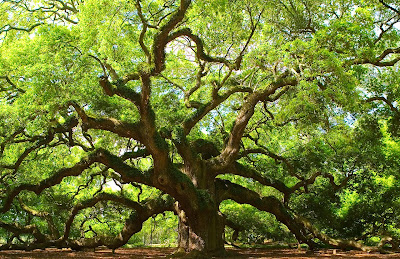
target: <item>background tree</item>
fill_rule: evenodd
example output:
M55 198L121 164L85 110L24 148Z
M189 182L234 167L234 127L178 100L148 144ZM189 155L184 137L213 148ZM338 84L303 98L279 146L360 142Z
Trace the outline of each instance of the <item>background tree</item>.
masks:
M2 249L31 249L52 246L79 249L104 245L114 249L126 244L133 234L139 231L146 220L166 211L173 211L178 217L178 248L183 252L224 253L224 225L230 225L235 232L243 229L234 213L241 204L249 204L258 210L270 213L290 231L298 241L313 247L322 242L339 248L379 249L385 241L395 239L398 228L394 212L397 207L398 150L397 63L400 59L398 22L400 14L396 1L333 1L293 0L273 2L265 1L144 1L73 1L3 1L0 6L0 78L1 94L0 107L1 227L7 240ZM356 238L366 241L376 236L384 238L378 247L367 247L365 243L346 239Z

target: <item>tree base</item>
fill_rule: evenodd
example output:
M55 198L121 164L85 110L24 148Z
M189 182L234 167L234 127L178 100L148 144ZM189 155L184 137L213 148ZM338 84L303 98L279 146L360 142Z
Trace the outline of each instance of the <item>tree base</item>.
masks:
M182 248L178 248L173 254L166 258L183 258L192 259L193 258L204 259L202 258L207 259L213 257L226 257L228 254L225 249L223 249L216 251L207 252L205 251L193 250L189 252L187 252Z

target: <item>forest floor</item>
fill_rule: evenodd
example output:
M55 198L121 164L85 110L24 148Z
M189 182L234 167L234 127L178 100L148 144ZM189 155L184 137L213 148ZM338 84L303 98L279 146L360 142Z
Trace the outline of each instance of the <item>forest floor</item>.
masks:
M79 252L68 250L52 249L28 251L0 251L0 258L39 258L43 259L48 258L55 258L59 259L64 258L90 258L121 258L125 259L130 258L136 259L143 258L165 258L173 253L174 248L133 248L123 249L117 249L114 254L109 249L99 249L95 251L83 251ZM327 249L316 251L312 253L305 251L307 250L289 249L237 249L229 248L227 249L229 256L224 258L275 258L295 258L299 259L324 258L366 258L373 259L396 258L400 258L400 254L388 254L366 253L358 251L346 251Z

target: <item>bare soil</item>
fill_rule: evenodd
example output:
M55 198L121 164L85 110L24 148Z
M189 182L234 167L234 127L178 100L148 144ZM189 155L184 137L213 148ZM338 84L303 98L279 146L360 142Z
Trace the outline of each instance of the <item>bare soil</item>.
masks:
M63 250L57 249L52 249L28 251L0 251L0 258L55 258L59 259L64 258L134 258L165 258L173 253L175 249L173 248L133 248L129 249L117 249L113 254L111 250L105 249L98 249L95 251L82 251L78 252L67 249ZM227 248L228 256L224 258L241 258L295 258L299 259L322 258L367 258L371 259L394 258L400 258L400 254L388 254L368 253L357 251L346 251L327 249L311 252L305 250L291 249L239 249Z

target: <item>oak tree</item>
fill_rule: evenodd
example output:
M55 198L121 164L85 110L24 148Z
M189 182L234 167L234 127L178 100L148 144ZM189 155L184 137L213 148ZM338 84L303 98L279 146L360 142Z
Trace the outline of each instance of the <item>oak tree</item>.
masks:
M198 251L211 254L224 253L224 226L240 231L240 226L231 220L229 211L220 207L225 200L248 205L271 214L289 229L296 239L312 248L322 242L338 248L376 250L380 247L369 247L361 242L331 237L312 224L314 215L325 217L318 221L320 229L329 223L329 215L309 214L311 206L318 212L326 211L316 205L336 203L330 197L369 175L387 160L379 139L395 137L399 117L398 64L400 57L399 35L400 7L395 0L319 1L308 0L253 1L217 0L192 1L188 0L100 0L3 0L0 4L0 183L1 205L0 227L8 239L1 249L33 249L53 246L80 249L104 245L115 250L125 244L149 217L171 210L178 216L178 250L182 252ZM86 223L93 219L110 225L113 220L122 223L105 231ZM397 179L396 172L385 171L387 181ZM330 192L319 200L309 193L321 193ZM386 127L372 118L374 114L386 122ZM392 160L396 161L396 149L392 148ZM348 188L343 197L351 197Z

